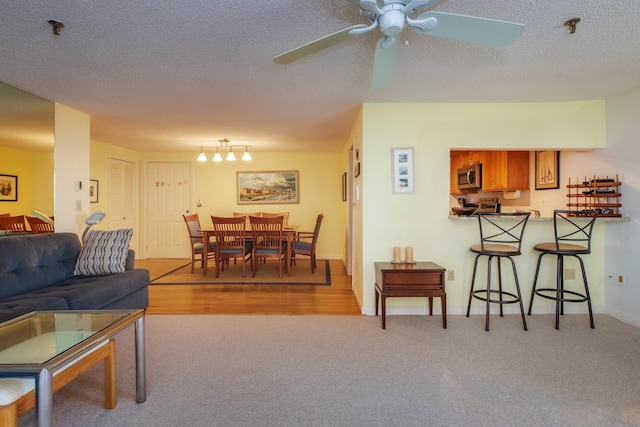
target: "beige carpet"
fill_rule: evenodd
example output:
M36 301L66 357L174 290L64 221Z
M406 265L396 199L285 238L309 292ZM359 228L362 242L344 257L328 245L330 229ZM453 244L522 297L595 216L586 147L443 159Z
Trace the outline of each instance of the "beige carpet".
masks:
M148 315L146 323L147 401L135 403L134 330L130 327L117 335L117 407L110 411L103 408L104 369L98 365L54 394L53 427L113 427L117 426L192 427L426 427L507 427L518 426L563 427L640 426L640 356L640 330L605 315L595 314L596 329L589 328L587 315L564 315L560 331L554 329L554 315L528 315L529 331L523 331L519 315L492 318L491 332L484 331L484 315L450 315L448 329L443 329L439 316L389 316L386 330L381 329L379 316ZM20 418L20 427L35 426L34 410Z
M255 278L252 277L250 262L246 264L246 276L242 277L242 267L240 263L235 264L231 261L230 267L220 272L219 278L216 278L216 271L214 262L209 263L207 276L203 276L202 271L197 263L193 274L189 263L184 264L166 273L152 279L151 284L280 284L303 285L331 285L329 260L318 260L315 274L311 274L309 259L297 261L297 265L291 267L291 276L287 275L283 266L283 276L279 277L277 261L268 261L260 265Z

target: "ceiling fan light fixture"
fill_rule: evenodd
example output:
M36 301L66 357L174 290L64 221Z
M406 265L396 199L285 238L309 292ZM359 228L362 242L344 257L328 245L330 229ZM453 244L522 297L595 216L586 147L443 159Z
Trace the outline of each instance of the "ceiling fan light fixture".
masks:
M390 10L386 10L384 14L379 17L379 24L382 31L384 35L389 36L394 36L398 34L403 30L406 16L404 12L396 7L401 7L404 5L398 4L391 4Z

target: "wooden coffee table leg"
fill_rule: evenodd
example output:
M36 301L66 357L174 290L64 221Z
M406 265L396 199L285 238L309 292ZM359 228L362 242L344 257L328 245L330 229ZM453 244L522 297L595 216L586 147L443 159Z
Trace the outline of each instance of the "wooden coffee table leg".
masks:
M107 345L109 346L109 353L104 362L105 386L105 409L111 409L115 408L117 403L116 388L116 360L115 347L116 341L112 338Z

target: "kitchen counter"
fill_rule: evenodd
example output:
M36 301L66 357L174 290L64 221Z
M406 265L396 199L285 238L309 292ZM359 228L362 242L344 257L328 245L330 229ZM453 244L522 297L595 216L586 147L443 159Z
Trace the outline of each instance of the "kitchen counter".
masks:
M597 222L628 222L632 219L626 215L622 217L597 217ZM477 216L473 215L469 216L459 216L450 214L449 219L456 221L478 221ZM533 215L529 217L529 221L542 222L549 221L553 221L553 217L534 217ZM572 219L579 221L588 219L588 217L573 217ZM504 221L511 220L516 220L516 217L511 218L507 217L499 218Z

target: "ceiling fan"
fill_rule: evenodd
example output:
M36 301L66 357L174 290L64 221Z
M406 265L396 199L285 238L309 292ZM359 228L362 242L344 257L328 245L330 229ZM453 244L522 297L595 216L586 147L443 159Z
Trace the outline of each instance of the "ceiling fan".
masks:
M276 63L287 64L347 40L349 36L365 34L379 27L383 34L376 46L371 85L372 89L378 89L388 84L392 80L399 43L398 36L406 24L419 34L435 36L497 47L504 47L517 39L525 29L523 24L462 15L430 11L421 14L414 19L410 17L418 10L423 9L438 0L387 0L381 5L382 0L347 0L355 6L359 7L363 16L369 21L369 25L357 24L333 33L272 58Z

